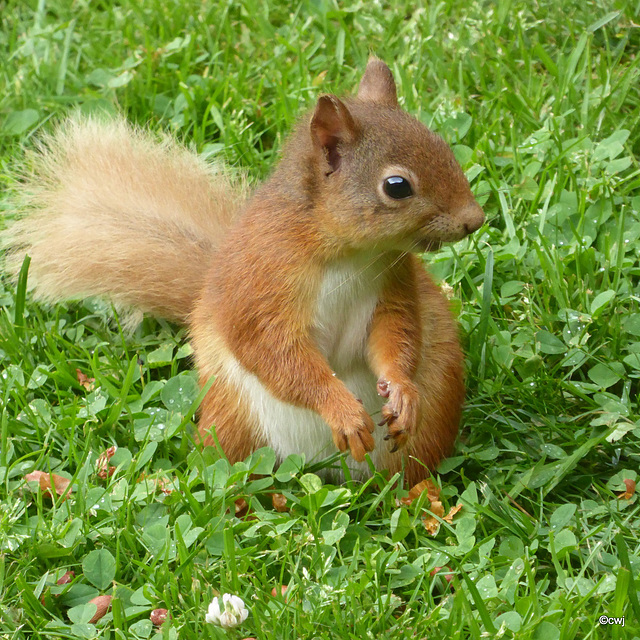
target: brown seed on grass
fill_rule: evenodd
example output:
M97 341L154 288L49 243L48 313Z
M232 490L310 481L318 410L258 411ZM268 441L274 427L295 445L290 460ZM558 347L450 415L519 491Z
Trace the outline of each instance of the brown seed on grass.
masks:
M441 574L449 584L453 581L453 573L450 567L445 566L443 567L436 567L430 571L430 576L434 576L441 572Z
M103 596L98 596L90 600L89 602L95 604L97 608L96 612L89 622L93 624L102 618L108 611L111 605L112 596L108 595L101 595Z
M239 498L235 500L235 516L238 518L242 518L248 513L249 509L249 505L244 498Z
M279 512L284 512L288 511L287 502L287 498L283 494L279 493L273 493L272 496L272 504L275 510Z
M289 587L285 585L281 585L279 589L280 593L280 595L284 597ZM271 595L275 598L278 594L278 589L277 587L273 587L271 591Z
M69 570L61 577L57 580L56 584L58 585L62 585L67 584L71 582L75 576L75 572L71 570Z

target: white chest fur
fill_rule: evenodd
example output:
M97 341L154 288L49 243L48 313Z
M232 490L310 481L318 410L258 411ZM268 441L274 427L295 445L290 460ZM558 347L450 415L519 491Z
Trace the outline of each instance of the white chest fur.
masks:
M382 266L370 258L338 262L327 268L319 290L314 313L312 335L321 353L326 357L336 374L365 406L374 419L378 416L383 402L376 393L376 380L366 361L367 335L372 316L379 298L382 282ZM324 458L336 451L328 425L316 413L287 404L273 397L255 376L247 371L236 362L232 362L226 372L249 398L252 409L265 439L281 459L292 453L304 454L307 462ZM376 452L382 449L385 429L379 428L375 432L376 447L373 456L375 462ZM367 465L357 463L350 458L349 466L355 471L367 472Z
M366 261L362 260L345 260L327 267L318 295L314 317L313 335L318 346L338 375L342 376L348 374L354 367L358 367L365 357L368 331L371 319L378 301L381 287L380 266L370 260Z

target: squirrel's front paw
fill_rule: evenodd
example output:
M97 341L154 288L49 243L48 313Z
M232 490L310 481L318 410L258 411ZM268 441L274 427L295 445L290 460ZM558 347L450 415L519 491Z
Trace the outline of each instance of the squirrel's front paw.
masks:
M378 394L389 400L382 408L382 420L379 425L387 424L389 431L384 440L393 440L390 451L393 453L404 446L417 427L419 414L419 394L414 384L408 380L402 383L392 382L384 378L379 378L377 385Z
M360 462L364 461L366 453L373 451L375 444L372 433L375 427L371 418L362 405L354 399L352 405L347 408L343 406L340 412L329 423L331 427L334 442L340 451L350 450L351 455L355 460Z

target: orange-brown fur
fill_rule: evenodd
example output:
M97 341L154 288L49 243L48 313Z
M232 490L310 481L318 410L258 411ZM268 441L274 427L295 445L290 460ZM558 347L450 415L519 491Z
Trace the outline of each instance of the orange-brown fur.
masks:
M256 428L249 409L234 385L220 380L215 379L199 408L200 414L200 433L203 445L215 445L217 440L228 459L234 461L243 460L255 450L267 445L266 441L256 436ZM210 376L201 371L200 379L203 386L208 382Z
M335 446L361 462L369 451L377 464L396 472L404 465L408 482L417 482L453 449L464 395L462 363L456 328L445 298L410 251L434 249L442 242L458 240L482 225L483 216L447 144L398 107L393 77L382 61L371 59L355 98L344 100L325 95L295 129L271 178L247 201L224 175L215 175L197 158L168 141L158 144L123 124L72 123L51 139L36 158L36 176L23 187L31 214L16 224L6 238L9 270L16 273L24 253L30 253L36 293L47 300L99 294L190 325L195 357L202 384L215 379L200 408L200 431L206 444L213 443L212 429L230 461L241 460L258 447L273 443L284 456L299 438L305 448L317 446L330 431ZM404 173L412 188L411 197L395 199L385 192L385 177ZM376 378L380 394L386 398L380 413L390 447L386 451L371 415ZM354 354L352 364L316 338L334 332ZM340 287L349 292L352 315L339 313ZM356 388L368 397L363 404L356 395ZM286 422L288 436L278 437Z

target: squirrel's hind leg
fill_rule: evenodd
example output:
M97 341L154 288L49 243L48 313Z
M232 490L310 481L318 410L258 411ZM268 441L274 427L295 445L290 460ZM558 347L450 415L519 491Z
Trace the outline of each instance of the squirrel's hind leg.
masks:
M249 409L238 390L232 382L218 378L213 383L202 402L199 409L198 429L201 437L203 446L215 445L217 439L225 455L231 463L243 460L257 449L267 445L261 436ZM200 380L202 386L209 380L209 372L201 371Z

